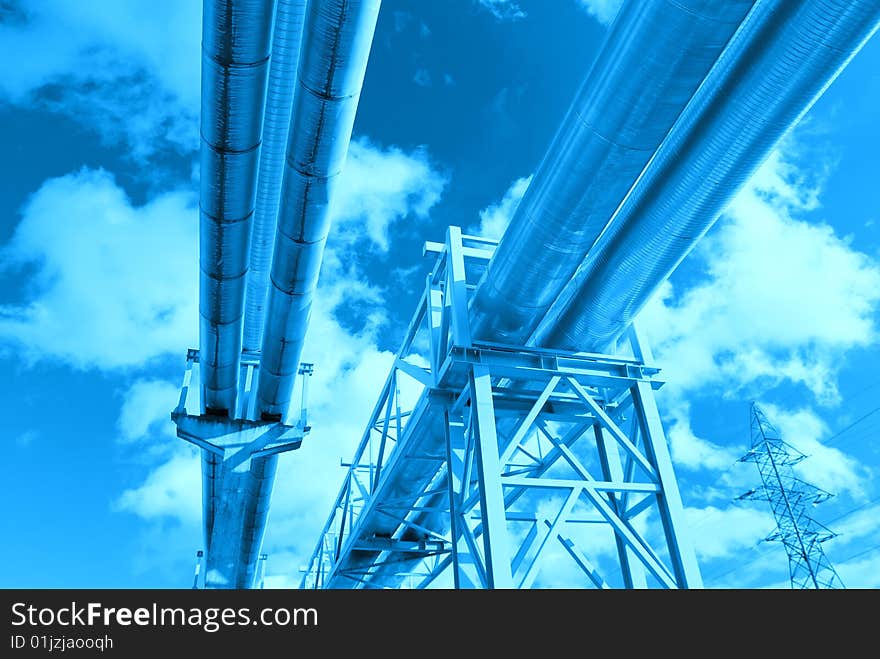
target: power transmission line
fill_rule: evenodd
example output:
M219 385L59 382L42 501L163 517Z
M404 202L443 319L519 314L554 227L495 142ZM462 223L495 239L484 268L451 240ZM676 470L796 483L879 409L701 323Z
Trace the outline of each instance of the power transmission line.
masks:
M723 572L707 578L707 581L714 581L723 577L737 570L753 564L763 556L767 555L768 551L761 551L757 556L746 562L728 569ZM874 503L880 502L880 495L867 502L848 510L829 521L829 524L839 521L865 508ZM855 555L842 560L840 563L845 563L862 554L880 548L880 545L867 550L861 551ZM763 546L763 539L749 549L754 551Z
M846 563L859 557L877 550L880 549L880 544L875 545L875 546L868 548L850 556L842 561L842 563Z
M842 435L880 410L880 406L873 409L861 417L827 439L822 443L826 446L830 444Z

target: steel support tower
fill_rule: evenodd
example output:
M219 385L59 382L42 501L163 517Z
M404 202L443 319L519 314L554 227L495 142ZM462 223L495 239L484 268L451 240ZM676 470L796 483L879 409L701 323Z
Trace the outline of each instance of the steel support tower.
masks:
M203 519L205 551L204 588L251 588L260 584L261 554L252 561L246 554L253 538L265 527L264 521L268 513L268 500L255 500L251 495L261 480L274 476L278 454L299 448L310 429L307 423L307 404L308 378L313 372L313 364L301 364L300 369L302 400L298 419L294 422L259 420L256 402L256 386L259 368L258 355L242 354L236 407L232 416L207 413L199 387L192 387L193 369L199 361L199 351L191 348L187 354L186 366L178 404L170 415L176 425L178 437L200 448L202 453ZM198 555L194 587L198 587L202 554L201 550ZM241 565L253 565L243 572L237 568Z
M473 341L469 329L468 306L475 284L494 251L495 242L462 234L458 227L449 227L445 243L426 243L424 252L438 255L419 305L379 398L300 586L307 588L395 587L526 588L541 584L540 572L551 549L568 556L586 584L596 587L702 587L701 577L684 522L682 504L653 393L661 384L647 348L633 329L625 339L629 355L579 353ZM600 537L610 544L598 562L579 541L585 537L593 549Z
M756 462L763 485L740 496L739 500L768 500L777 524L777 530L767 537L767 541L781 541L788 555L791 587L798 589L821 589L844 588L842 581L825 555L822 544L836 535L809 515L808 506L827 500L831 494L796 477L793 466L807 457L782 439L780 433L757 404L752 403L750 416L751 434L751 449L739 460Z

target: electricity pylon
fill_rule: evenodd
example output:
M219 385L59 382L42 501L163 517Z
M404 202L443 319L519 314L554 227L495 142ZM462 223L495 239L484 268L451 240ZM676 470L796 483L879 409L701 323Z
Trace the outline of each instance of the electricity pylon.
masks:
M834 533L813 519L808 512L808 504L816 505L830 498L831 494L796 477L792 466L807 457L782 439L781 435L757 404L751 403L751 448L739 461L753 461L757 464L763 485L740 496L739 500L764 500L769 502L777 524L777 529L765 539L769 541L777 540L782 542L788 554L791 586L798 589L819 589L844 588L843 583L823 551L822 543L834 537Z

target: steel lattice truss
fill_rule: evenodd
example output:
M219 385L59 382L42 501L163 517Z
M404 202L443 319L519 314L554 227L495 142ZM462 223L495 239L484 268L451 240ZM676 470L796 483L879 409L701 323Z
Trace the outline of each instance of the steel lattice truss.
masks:
M762 480L761 486L742 495L738 499L755 499L768 501L777 523L777 530L768 536L765 540L782 542L788 554L791 586L798 589L813 589L844 588L843 583L824 553L822 544L836 535L809 515L808 507L826 500L832 495L796 477L793 466L807 457L782 440L780 433L757 405L753 403L751 409L751 449L739 461L752 461L757 464Z
M350 588L454 586L461 588L527 588L534 585L551 551L568 557L593 587L698 587L702 584L693 551L684 534L683 510L653 393L660 384L649 354L633 330L629 337L634 357L572 353L521 346L505 346L471 341L466 304L494 245L491 241L462 235L457 227L450 227L445 244L428 243L425 251L438 254L438 262L427 280L426 290L373 414L301 584L307 588ZM605 559L605 573L589 555L598 537L606 539L616 560ZM579 546L574 537L586 538L590 547Z

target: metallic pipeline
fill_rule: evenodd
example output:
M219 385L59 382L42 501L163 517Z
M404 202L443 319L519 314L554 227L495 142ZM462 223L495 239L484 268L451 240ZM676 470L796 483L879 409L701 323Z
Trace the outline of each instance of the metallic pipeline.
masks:
M339 173L344 165L371 46L381 0L312 0L309 4L293 108L272 265L267 317L262 346L258 391L258 407L264 418L281 418L287 411L290 401L330 223L330 205Z
M756 7L676 125L606 231L540 325L531 342L538 345L589 351L602 350L623 332L663 280L667 278L716 220L723 208L761 164L781 138L801 118L878 28L880 0L765 0Z
M277 465L278 455L272 455L251 459L238 465L218 463L216 467L216 484L224 494L216 499L213 512L214 523L211 529L206 560L205 587L213 589L226 588L245 589L253 587L253 583L266 525Z
M274 0L205 0L203 7L200 176L200 370L206 413L234 414L241 349L243 302L248 261L248 249L253 211L269 53L269 41Z
M632 193L637 198L644 182L653 181L658 187L652 187L654 198L670 192L673 200L663 206L674 216L677 204L686 205L689 194L702 198L708 194L727 195L712 188L735 180L744 181L752 171L737 174L736 167L752 170L757 166L748 156L748 152L735 149L729 161L725 155L744 130L750 137L744 138L748 147L769 150L788 125L801 116L875 29L880 1L852 3L811 0L807 2L766 2L752 15L718 65L720 71L711 73L705 84L708 89L711 79L717 96L713 106L715 114L726 115L731 124L711 122L711 129L694 127L695 110L686 112L678 122L695 132L686 141L677 124L667 139L672 144L687 145L689 149L667 150L665 143ZM609 236L619 235L618 217L596 246L607 259L619 257L612 265L599 270L607 276L617 268L635 265L650 271L654 268L652 250L659 248L654 236L675 242L688 233L669 234L673 227L661 225L638 235L646 242L637 257L622 249L638 249L638 240L609 242ZM671 179L654 174L674 167L683 155L692 168L701 163L705 168L685 179ZM387 489L392 492L408 492L407 481L414 482L413 474L386 468ZM370 578L370 585L397 585L393 573L400 568L379 566ZM385 532L383 519L362 517L363 524L351 531L355 537L369 537L374 527ZM429 528L441 528L444 522L438 515L423 513L414 516L413 521ZM790 70L784 75L774 66L773 59L760 57L761 47L770 47ZM345 566L365 567L371 558L355 554L344 558ZM755 95L750 104L734 98L733 92L751 87ZM575 337L570 344L584 350L594 349L594 343ZM702 88L694 100L695 108L707 106L707 99ZM631 299L622 278L616 291L624 301ZM639 267L632 267L627 274L631 282L637 279ZM777 132L775 137L760 139L760 131ZM331 587L346 587L345 579L336 579ZM592 320L590 307L579 308L586 318ZM609 305L615 299L606 293L600 300ZM779 116L779 105L789 106L783 118ZM722 176L711 176L713 168L721 168ZM702 109L699 116L706 120L713 118ZM835 61L817 67L817 59ZM719 85L717 74L731 81ZM698 227L689 239L696 240L700 234ZM809 71L798 71L799 65L809 65ZM421 429L413 428L410 432L419 436ZM731 115L734 111L740 115L735 122ZM728 143L722 149L716 141ZM430 508L432 501L420 505ZM808 14L814 20L804 21ZM766 153L755 157L760 161Z
M506 232L478 288L470 310L473 337L506 343L523 343L581 261L755 2L751 1L719 2L715 0L651 0L625 2ZM425 482L433 475L427 462L420 465L425 473L388 473L390 492L406 492L408 483ZM394 567L376 569L375 582L394 586ZM443 523L422 513L426 525ZM388 521L380 518L383 533Z
M244 350L258 350L263 319L262 315L268 283L267 261L273 240L284 148L286 142L305 0L278 0L273 31L269 78L256 197L256 206L247 283L244 342ZM272 479L278 456L253 460L246 471L232 473L224 469L215 454L202 452L203 516L207 564L205 582L207 587L251 587L264 530ZM254 107L261 107L263 97L254 94Z
M755 0L644 0L625 2L500 243L481 282L471 308L472 336L503 343L523 343L583 260L588 251L753 5Z
M243 351L256 353L260 350L265 316L265 310L269 284L269 268L274 240L288 131L307 0L277 0L268 77L268 83L254 217L246 288L243 345Z
M337 173L345 157L380 2L311 0L303 28L302 57L294 93L292 117L288 109L287 118L290 128L275 242L282 245L280 262L277 245L273 259L273 291L277 292L277 281L298 277L298 261L284 258L287 239L285 233L291 223L302 222L307 231L321 230L321 222L326 222L326 206L315 206L313 196L297 202L297 175L301 169L305 175L300 177L327 198L329 187L320 177L309 175L325 171ZM214 499L212 510L205 509L205 520L213 519L213 526L207 531L211 540L207 557L206 586L213 588L248 588L252 586L266 525L277 464L277 455L251 458L246 465L229 469L225 464L214 470L217 477L214 489L223 491L224 497ZM274 312L271 303L263 346L271 345ZM311 166L301 166L309 155L308 148L314 149ZM298 318L304 332L309 317ZM312 250L312 254L319 265L321 252ZM280 347L286 347L286 336L277 339ZM295 366L288 383L292 389ZM262 405L257 413L266 411Z

